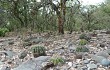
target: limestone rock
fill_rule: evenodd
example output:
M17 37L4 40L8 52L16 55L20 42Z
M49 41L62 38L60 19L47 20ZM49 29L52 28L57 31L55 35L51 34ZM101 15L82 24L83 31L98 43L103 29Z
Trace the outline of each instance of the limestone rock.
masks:
M87 64L88 70L95 69L97 69L97 65L95 64Z
M107 52L102 51L95 54L98 56L102 56L106 58L110 56L109 55Z
M103 59L101 62L102 65L105 66L109 66L110 64L110 60L106 59Z
M37 58L34 58L23 63L16 68L12 69L15 70L31 70L36 69L37 70L41 70L43 66L42 65L43 62L45 62L50 59L50 56L41 56Z

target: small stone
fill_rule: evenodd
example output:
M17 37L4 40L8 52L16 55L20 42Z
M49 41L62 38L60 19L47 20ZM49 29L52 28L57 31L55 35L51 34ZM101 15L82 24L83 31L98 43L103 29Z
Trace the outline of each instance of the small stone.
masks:
M78 70L76 68L72 67L68 70Z
M57 52L61 55L65 53L66 52L62 49L59 49Z
M73 52L77 49L76 48L75 46L72 46L68 47L70 53L75 53Z
M75 59L82 59L82 55L84 54L78 53L75 54Z
M105 34L110 34L110 30L109 30L105 32L107 33Z
M3 70L11 70L11 68L6 66L4 66L0 69Z
M8 42L9 45L13 45L14 43L14 41L12 41Z
M12 61L10 60L7 61L8 64L12 64Z
M97 66L100 66L102 64L98 63L97 62Z
M24 42L23 45L24 47L29 46L33 45L32 44L31 42Z
M81 59L76 59L77 64L78 63L81 63Z
M99 63L104 59L106 58L102 56L92 55L88 55L90 56L92 60L94 60Z
M87 60L82 61L85 63L83 64L87 64L91 61Z
M107 70L104 68L97 68L97 70Z
M77 68L77 65L75 64L73 64L72 67Z
M110 60L106 59L103 59L101 62L102 65L105 66L109 66L110 64Z
M102 56L106 58L110 57L108 56L110 55L106 52L102 51L95 54L98 56Z
M72 62L68 62L68 64L70 67L74 64Z
M108 49L103 52L107 52L110 56L110 49Z
M54 64L50 62L43 62L42 65L43 69L45 69L45 70L49 68L54 66Z
M102 43L101 42L100 47L104 48L105 46L106 45Z
M0 65L2 65L4 63L0 61Z
M27 52L25 51L23 51L23 52L19 54L19 59L23 59L27 56Z
M87 70L87 66L84 66L80 68L83 70Z
M95 64L87 64L88 70L93 69L97 69L97 65Z
M2 58L1 61L2 62L4 62L8 60L6 58Z
M5 52L7 54L8 58L11 58L16 54L12 51L9 50Z
M67 70L71 68L69 67L65 65L66 66L63 66L59 69L62 70ZM58 68L57 70L59 70ZM49 70L50 70L50 69L49 68ZM55 69L54 68L54 70L55 70Z
M37 44L44 41L42 40L44 39L40 38L38 39L34 39L30 40L33 41L31 42Z

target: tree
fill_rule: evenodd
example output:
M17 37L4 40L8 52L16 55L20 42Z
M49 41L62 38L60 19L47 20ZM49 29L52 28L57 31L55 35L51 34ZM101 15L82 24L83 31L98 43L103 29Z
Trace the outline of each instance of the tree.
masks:
M94 15L93 15L97 8L97 7L93 5L88 5L90 6L83 6L80 11L80 12L82 16L83 22L88 23L86 24L87 26L87 30L91 30L92 27L96 22ZM80 29L83 30L83 28Z

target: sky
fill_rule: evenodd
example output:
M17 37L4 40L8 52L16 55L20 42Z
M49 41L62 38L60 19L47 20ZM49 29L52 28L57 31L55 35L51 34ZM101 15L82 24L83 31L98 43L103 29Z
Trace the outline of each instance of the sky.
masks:
M96 5L101 3L105 1L106 0L79 0L82 1L82 5ZM41 0L36 0L39 2Z

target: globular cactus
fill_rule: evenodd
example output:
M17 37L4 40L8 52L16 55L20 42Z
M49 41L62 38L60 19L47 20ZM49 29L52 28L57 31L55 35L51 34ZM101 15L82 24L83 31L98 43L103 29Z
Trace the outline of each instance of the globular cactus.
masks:
M57 57L55 58L51 58L50 61L55 65L59 64L64 63L64 59L60 58L61 57Z
M32 50L32 54L33 52L34 57L42 56L46 56L45 48L42 46L36 46L31 48Z
M77 47L76 50L76 52L89 52L89 49L86 47Z
M88 41L92 38L88 35L86 34L85 34L81 34L79 37L79 39L84 39Z
M87 40L83 39L82 39L78 42L80 43L78 44L82 46L87 44L89 42Z

